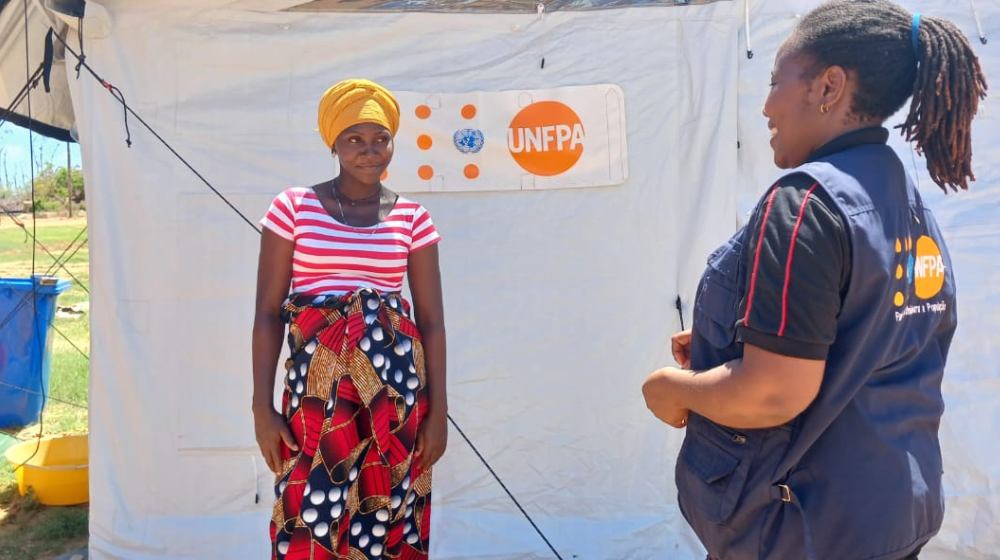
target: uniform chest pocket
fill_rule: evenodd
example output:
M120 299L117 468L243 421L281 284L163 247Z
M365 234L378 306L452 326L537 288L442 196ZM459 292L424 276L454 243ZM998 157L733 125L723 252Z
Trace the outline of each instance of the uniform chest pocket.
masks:
M739 304L742 276L742 230L709 257L706 270L700 282L693 320L693 328L715 348L725 349L735 342L736 330L736 322L739 316Z

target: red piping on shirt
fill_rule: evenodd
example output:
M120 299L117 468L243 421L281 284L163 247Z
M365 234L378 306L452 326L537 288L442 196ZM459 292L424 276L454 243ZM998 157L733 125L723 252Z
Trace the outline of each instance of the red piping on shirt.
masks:
M793 230L788 253L782 297L782 318L779 330L777 334L780 337L784 335L787 318L787 303L790 280L790 274L795 246L796 246L797 237L804 214L805 208L809 201L812 193L818 185L818 182L813 184L806 193L800 206L797 220Z
M753 270L752 271L749 291L747 299L747 308L744 318L744 326L749 326L749 318L752 307L753 297L759 262L761 247L760 241L763 237L764 231L771 208L773 204L773 201L778 189L778 183L772 187L772 191L769 196L761 226L757 245L755 253Z

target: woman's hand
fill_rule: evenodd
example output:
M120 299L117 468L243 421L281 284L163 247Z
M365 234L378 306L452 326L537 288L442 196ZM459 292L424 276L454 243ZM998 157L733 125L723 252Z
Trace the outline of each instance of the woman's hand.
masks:
M680 388L674 385L670 375L682 374L681 370L667 367L656 371L649 375L643 385L642 389L645 401L648 407L658 419L676 428L686 427L689 410L679 402Z
M690 348L692 332L691 328L677 333L671 337L671 347L673 356L678 365L683 369L690 369Z
M419 461L419 465L422 470L428 470L437 462L444 453L447 446L448 430L446 413L436 413L432 410L423 420L418 430L416 444L415 459Z
M299 449L289 428L283 416L276 411L270 406L254 409L254 418L256 439L262 454L270 470L278 476L282 468L283 462L281 447L282 442L295 453Z

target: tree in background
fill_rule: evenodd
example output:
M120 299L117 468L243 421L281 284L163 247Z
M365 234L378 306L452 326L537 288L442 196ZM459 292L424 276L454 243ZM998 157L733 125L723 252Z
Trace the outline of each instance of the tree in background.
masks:
M33 210L44 212L55 212L72 215L72 210L85 208L84 181L79 167L80 155L76 145L50 139L17 126L1 126L8 123L0 121L0 205L4 210L15 212L29 212ZM73 186L71 194L73 201L70 207L70 191L67 187L67 166L74 169L68 174ZM34 180L34 202L32 195L32 180Z
M63 167L57 167L49 161L35 177L35 187L36 199L47 203L51 202L63 206L69 196L67 178L67 169ZM73 201L76 205L85 201L83 174L81 170L73 168L71 172L71 176L73 187Z
M59 167L50 162L46 162L42 168L34 177L35 211L59 211L66 210L69 199L69 190L67 180L67 168ZM15 186L7 184L0 185L0 205L11 211L31 211L31 181L27 181ZM73 186L72 201L74 208L85 208L85 194L83 172L78 168L73 168L70 174Z

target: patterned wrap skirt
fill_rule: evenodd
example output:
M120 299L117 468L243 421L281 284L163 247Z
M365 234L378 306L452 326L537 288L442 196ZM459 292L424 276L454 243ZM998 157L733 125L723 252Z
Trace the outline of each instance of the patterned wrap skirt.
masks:
M344 296L290 296L281 314L289 326L288 339L291 353L286 365L283 412L300 450L294 453L283 444L283 468L275 483L276 501L270 526L273 560L326 559L359 560L385 558L408 560L426 559L428 554L431 501L431 470L422 471L414 459L417 431L428 406L427 385L422 345L407 302L398 294L381 294L371 289L361 289Z

